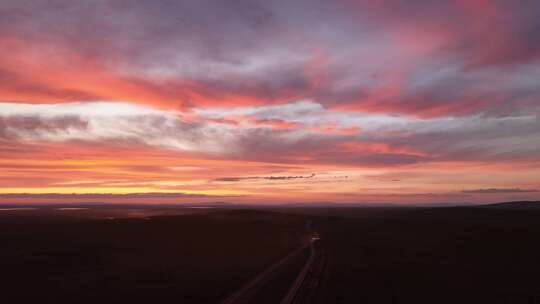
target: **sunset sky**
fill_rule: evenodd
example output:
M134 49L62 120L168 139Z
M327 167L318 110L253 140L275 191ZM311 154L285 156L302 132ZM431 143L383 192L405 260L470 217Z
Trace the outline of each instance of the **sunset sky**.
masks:
M540 199L540 1L536 0L413 0L409 1L355 0L204 0L148 1L0 0L0 202L191 202L280 203L321 202L383 204L474 203Z

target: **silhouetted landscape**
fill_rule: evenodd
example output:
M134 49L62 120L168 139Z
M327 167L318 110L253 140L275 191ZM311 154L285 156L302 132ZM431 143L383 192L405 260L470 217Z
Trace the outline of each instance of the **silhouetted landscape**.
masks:
M246 207L242 208L134 207L45 207L29 209L2 208L0 213L1 273L2 297L6 303L46 302L51 303L167 303L171 302L182 303L537 303L539 298L540 246L536 240L540 232L538 202L523 202L472 207L406 208L315 207Z

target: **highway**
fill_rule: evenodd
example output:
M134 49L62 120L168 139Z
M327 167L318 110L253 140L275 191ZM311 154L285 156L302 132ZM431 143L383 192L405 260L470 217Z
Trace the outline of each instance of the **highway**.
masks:
M271 279L280 268L288 263L295 257L303 251L308 245L306 244L296 249L283 258L273 264L262 272L246 283L238 290L230 295L224 300L220 303L225 304L236 304L251 303L251 300L258 291L263 287L265 283Z
M281 269L285 266L304 250L309 247L309 256L301 270L280 303L283 304L299 304L312 303L315 299L317 288L319 285L326 261L326 256L323 249L320 245L320 236L311 227L311 222L307 222L306 226L310 233L309 240L302 246L294 250L286 256L270 266L246 283L238 290L230 295L220 303L225 304L239 304L252 303L251 301L260 289Z
M310 255L304 266L291 287L281 302L281 304L302 304L313 303L315 299L317 288L320 283L326 260L326 256L321 246L317 246L320 239L317 233L314 233L309 246L310 248Z

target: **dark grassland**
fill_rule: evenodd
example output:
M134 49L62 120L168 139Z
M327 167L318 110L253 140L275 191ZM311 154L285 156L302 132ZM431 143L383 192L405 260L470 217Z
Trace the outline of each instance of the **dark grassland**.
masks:
M316 289L316 303L540 303L540 209L514 208L498 208L286 208L270 210L213 209L205 212L165 216L162 210L149 220L142 217L109 220L104 216L84 216L82 211L76 216L61 215L52 211L25 211L0 214L0 303L23 303L31 300L42 303L217 303L256 274L298 246L306 236L306 221L311 219L313 228L322 235L318 244L327 256L324 272ZM289 265L287 270L276 274L254 297L253 303L279 303L307 258L306 252Z
M321 242L328 254L327 276L319 294L319 303L517 303L540 303L540 210L501 210L486 208L438 208L434 209L337 209L324 211L327 217L333 213L333 217L320 218L315 224L322 236Z
M256 211L234 210L172 216L162 216L146 220L140 218L107 220L55 215L49 211L41 215L17 216L2 214L0 218L0 275L1 303L171 303L216 303L268 265L297 247L304 232L304 220L296 216L282 215ZM23 211L18 214L31 213L35 211Z

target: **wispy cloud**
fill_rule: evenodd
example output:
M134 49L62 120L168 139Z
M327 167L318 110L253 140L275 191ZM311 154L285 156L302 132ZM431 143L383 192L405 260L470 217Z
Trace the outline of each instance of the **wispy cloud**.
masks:
M176 192L174 193L152 192L146 193L129 193L125 194L103 193L85 193L79 194L75 193L71 194L59 193L3 193L5 194L0 193L0 198L5 199L30 199L34 198L47 199L101 199L128 198L197 198L218 197L220 196L216 196L201 194L195 194Z
M525 193L538 192L538 190L536 189L530 189L510 188L488 188L484 189L463 190L462 193L481 194L489 194L508 193Z

